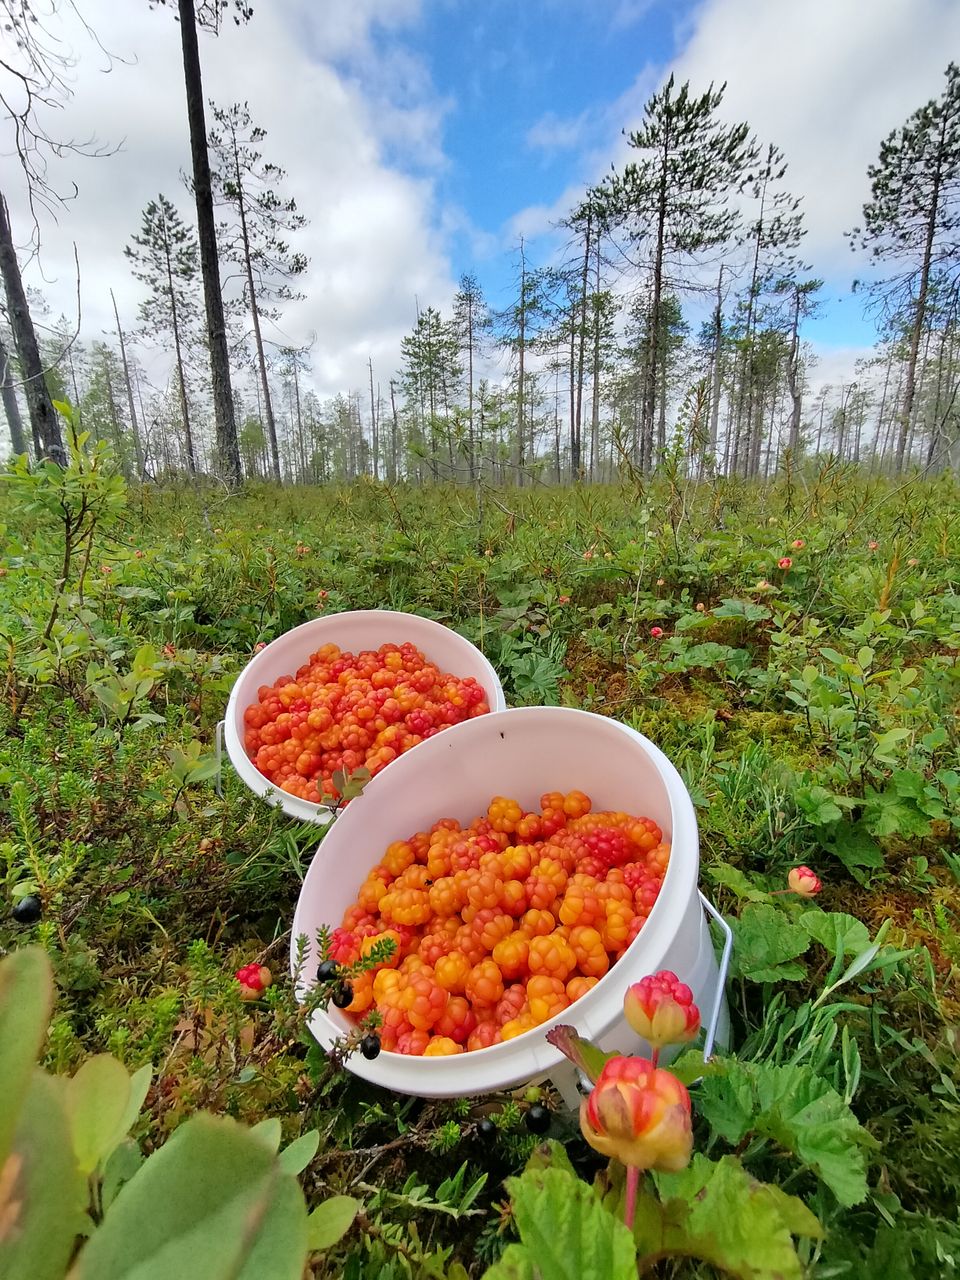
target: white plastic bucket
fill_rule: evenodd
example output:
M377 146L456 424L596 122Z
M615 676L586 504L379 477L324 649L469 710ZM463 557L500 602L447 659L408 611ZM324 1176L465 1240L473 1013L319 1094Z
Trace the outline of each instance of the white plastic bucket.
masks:
M284 674L294 674L321 646L331 643L354 653L378 649L383 643L412 643L442 671L462 678L473 676L484 689L492 713L506 709L503 691L494 668L477 647L456 632L433 620L404 612L380 610L342 612L311 620L281 635L253 657L236 680L230 695L223 728L228 757L239 776L251 790L298 820L323 824L330 821L330 809L276 789L248 757L244 744L245 731L244 714L248 706L257 703L259 686L272 683Z
M560 1053L545 1040L544 1032L557 1022L569 1023L604 1048L636 1053L644 1048L623 1017L622 999L629 982L668 968L690 985L705 1020L712 1009L720 1014L719 1036L725 1038L725 1015L717 964L698 889L699 858L697 824L692 803L679 774L655 745L619 722L575 709L532 706L462 723L421 744L376 777L327 832L305 878L292 927L291 970L295 964L298 936L306 935L310 946L298 993L301 999L314 980L319 957L315 938L319 925L338 926L369 871L392 841L427 828L443 816L468 822L481 813L494 795L507 795L533 810L544 791L581 789L591 797L595 810L616 809L655 819L673 848L660 894L638 937L605 978L560 1015L508 1042L454 1056L427 1058L383 1052L372 1062L355 1053L346 1063L351 1071L373 1083L409 1095L449 1097L491 1092L550 1076L571 1104L575 1096L575 1073ZM310 1029L325 1049L350 1028L352 1022L331 1005L329 1012L314 1011Z

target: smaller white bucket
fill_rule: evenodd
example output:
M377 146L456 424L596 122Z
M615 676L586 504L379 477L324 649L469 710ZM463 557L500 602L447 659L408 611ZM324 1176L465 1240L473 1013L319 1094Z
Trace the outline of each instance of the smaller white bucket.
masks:
M244 744L245 733L244 714L249 706L257 703L259 686L269 685L286 673L292 675L322 646L331 643L354 653L377 649L385 643L412 643L442 671L462 678L473 677L484 689L491 712L503 711L506 705L503 691L494 668L478 648L456 632L431 619L398 611L364 610L339 613L313 619L281 635L256 654L239 675L231 691L224 723L225 746L230 760L238 775L252 791L298 820L322 824L330 822L331 812L327 807L296 797L274 787L248 756Z
M508 795L528 809L536 809L542 792L581 789L591 797L595 810L620 810L655 820L673 847L660 895L636 940L600 982L559 1016L507 1042L454 1056L427 1058L383 1052L372 1062L355 1053L346 1063L351 1071L374 1083L407 1095L453 1097L492 1092L550 1076L571 1105L576 1097L576 1074L563 1056L546 1041L544 1033L555 1023L568 1023L606 1050L641 1052L645 1049L624 1019L622 1001L628 984L662 969L671 969L691 987L705 1022L710 1017L721 1041L727 1032L719 971L698 889L699 859L697 825L692 802L679 774L654 744L621 723L585 711L556 707L528 707L455 725L392 763L342 812L324 838L305 878L292 927L291 968L294 972L298 937L305 934L310 945L298 995L301 999L314 981L319 957L315 937L320 926L337 927L367 874L391 842L427 828L440 817L453 817L465 824L481 813L494 795ZM354 1024L332 1006L311 1016L310 1030L325 1049Z

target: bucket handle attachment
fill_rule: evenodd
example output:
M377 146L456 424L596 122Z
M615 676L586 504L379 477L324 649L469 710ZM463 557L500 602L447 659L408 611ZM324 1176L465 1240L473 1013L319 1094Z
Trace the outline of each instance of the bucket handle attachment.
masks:
M726 984L733 945L733 933L729 924L703 893L699 892L701 904L710 917L718 924L724 936L724 942L719 964L717 988L713 1006L707 1025L703 1050L704 1062L708 1061L712 1055L724 1001Z

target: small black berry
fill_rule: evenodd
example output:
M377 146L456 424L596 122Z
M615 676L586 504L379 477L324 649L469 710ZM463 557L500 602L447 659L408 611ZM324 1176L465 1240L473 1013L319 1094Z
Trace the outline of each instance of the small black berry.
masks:
M381 1042L379 1036L374 1033L369 1033L364 1036L360 1042L360 1049L363 1056L369 1060L375 1059L381 1053Z
M477 1131L478 1135L484 1138L493 1138L497 1133L497 1127L493 1120L488 1117L483 1117L479 1122L477 1126Z
M342 981L334 990L332 996L332 1001L337 1008L344 1009L352 1003L354 997L352 985Z
M551 1114L549 1110L540 1104L534 1104L527 1111L525 1115L525 1123L530 1132L539 1135L546 1133L550 1126L551 1120Z
M41 918L42 910L41 900L35 895L28 895L20 900L14 907L12 913L14 920L25 925L36 923Z
M331 959L327 959L320 964L317 971L317 980L321 982L327 981L333 978L337 975L337 964Z

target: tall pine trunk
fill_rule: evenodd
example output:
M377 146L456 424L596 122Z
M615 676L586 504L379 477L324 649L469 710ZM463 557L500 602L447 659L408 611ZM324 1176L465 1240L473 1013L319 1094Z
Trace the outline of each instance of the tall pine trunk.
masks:
M127 396L127 401L134 447L137 480L142 480L144 476L144 457L140 437L128 362L124 335L120 322L118 309L112 288L110 294L114 312L124 374Z
M791 409L789 439L789 447L793 455L799 450L802 407L802 390L800 382L800 358L799 321L801 301L800 287L795 286L794 311L791 332L791 345L787 365L787 376L789 393L791 398Z
M721 380L721 360L723 329L723 297L722 293L723 265L721 265L717 283L716 304L713 319L714 340L711 364L710 415L709 420L708 453L712 461L710 465L715 469L718 438Z
M204 290L218 461L224 477L231 486L239 485L242 477L233 398L230 381L229 358L222 297L204 109L202 81L194 0L178 0L194 188L197 212L199 249Z
M6 201L0 191L0 269L7 299L8 317L18 356L37 457L46 457L60 465L65 465L66 459L59 422L47 389L41 358L13 241Z
M653 268L653 289L651 310L649 318L649 361L646 374L642 427L651 455L656 409L658 371L660 356L659 345L666 215L668 193L667 189L668 159L670 148L669 130L664 128L663 154L656 213L657 227L655 254ZM653 458L648 456L648 465Z
M28 452L25 434L14 382L12 360L0 338L0 393L11 439L12 452L18 456Z
M374 387L372 361L372 357L368 357L370 400L371 424L372 456L372 467L374 480L379 480L379 424L377 406L374 396Z
M588 213L586 224L584 243L584 254L581 281L579 340L576 381L575 429L571 430L571 462L572 476L575 481L582 479L582 410L586 336L587 294L591 244L591 220Z
M277 483L282 482L276 425L265 357L253 272L242 175L235 133L233 134L233 147L237 206L239 212L245 271L251 319L253 327L259 376L274 478Z
M921 339L925 323L930 271L942 176L942 144L933 177L932 196L927 221L917 301L912 323L904 393L901 410L896 456L896 471L901 472L904 466L908 439L911 429L913 410L916 393L916 370Z
M178 381L179 396L188 468L191 475L196 475L196 459L186 389L179 319L172 269L170 246L165 222L164 224L164 248L168 288Z

